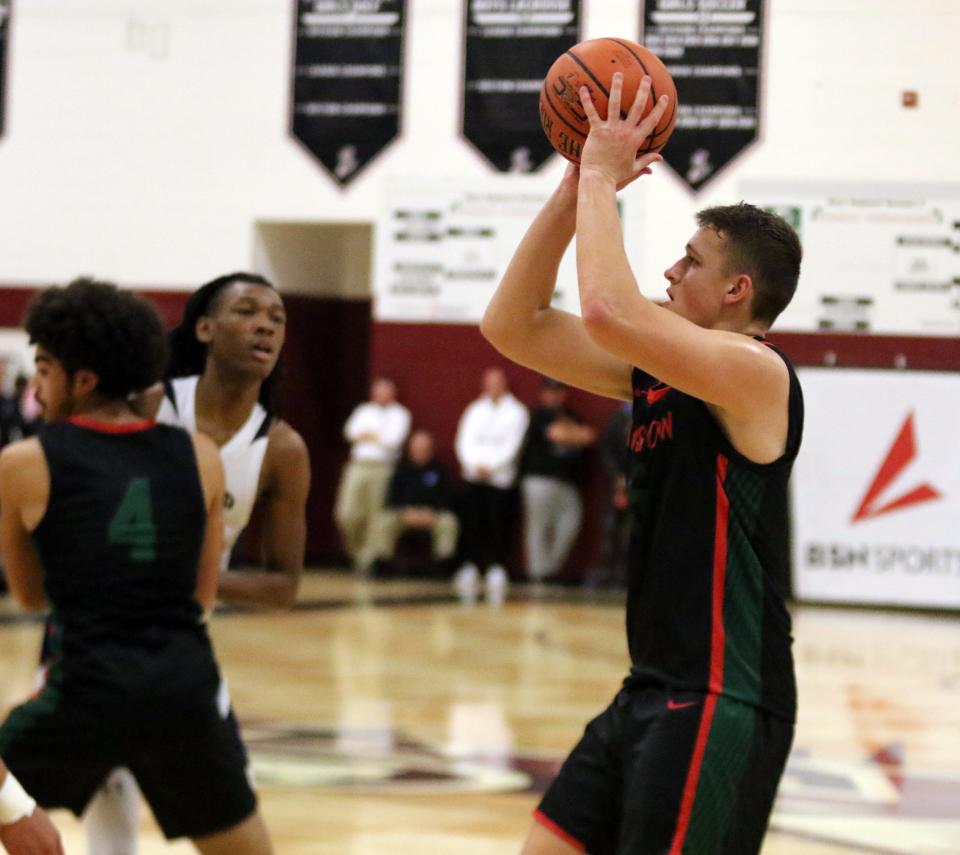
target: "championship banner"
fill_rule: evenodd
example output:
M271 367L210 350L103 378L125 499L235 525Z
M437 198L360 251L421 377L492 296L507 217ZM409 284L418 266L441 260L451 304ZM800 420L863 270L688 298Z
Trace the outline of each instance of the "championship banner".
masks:
M675 129L663 153L665 160L693 191L697 191L757 139L760 115L759 104L763 26L763 0L647 0L643 5L641 42L664 62L676 82L679 110Z
M951 373L833 369L800 369L799 374L804 393L806 416L803 444L792 476L793 556L794 593L799 601L960 609L960 462L956 450L960 427L960 376Z
M323 165L341 185L346 185L398 135L401 109L403 36L405 19L405 0L297 0L296 37L293 82L292 133Z
M6 70L9 23L12 0L0 0L0 137L4 133L5 125L6 83Z
M539 93L544 76L556 58L579 40L582 0L465 0L465 49L462 127L463 136L500 172L530 172L536 170L554 153L542 129L539 116Z

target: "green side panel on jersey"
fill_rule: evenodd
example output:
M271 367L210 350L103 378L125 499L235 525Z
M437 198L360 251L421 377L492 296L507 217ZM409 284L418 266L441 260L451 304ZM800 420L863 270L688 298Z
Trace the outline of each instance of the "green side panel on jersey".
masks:
M760 513L767 479L753 471L730 464L724 484L730 503L727 537L727 556L724 598L725 641L723 691L745 702L759 704L762 696L761 674L764 582L762 566L749 541Z

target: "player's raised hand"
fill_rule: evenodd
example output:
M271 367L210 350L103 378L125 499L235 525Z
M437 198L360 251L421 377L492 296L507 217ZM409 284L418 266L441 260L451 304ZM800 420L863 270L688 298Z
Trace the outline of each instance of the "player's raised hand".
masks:
M669 98L663 95L644 118L643 113L650 95L651 81L649 75L643 78L634 100L625 116L620 112L624 76L619 72L613 75L606 119L600 118L587 87L580 88L580 99L590 124L590 130L582 153L580 167L582 173L590 170L600 173L616 184L619 190L643 174L650 174L650 165L663 159L659 154L649 153L637 157L637 152L657 126L669 105Z
M37 806L31 814L11 823L0 826L0 841L9 855L65 855L59 833L45 812Z

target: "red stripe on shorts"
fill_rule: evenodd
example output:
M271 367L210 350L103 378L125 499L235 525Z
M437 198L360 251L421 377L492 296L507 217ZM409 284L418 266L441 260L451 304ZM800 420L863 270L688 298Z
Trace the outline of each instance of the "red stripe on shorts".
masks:
M535 821L542 825L558 837L578 850L582 852L586 852L586 846L581 842L567 832L538 809L533 814Z

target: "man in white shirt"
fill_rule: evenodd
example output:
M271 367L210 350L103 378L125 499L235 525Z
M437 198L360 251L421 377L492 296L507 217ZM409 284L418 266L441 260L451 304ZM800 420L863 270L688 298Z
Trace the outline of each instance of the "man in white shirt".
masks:
M387 377L377 377L371 383L370 400L356 407L344 425L344 436L351 445L350 457L346 465L339 485L334 514L346 551L357 570L363 569L358 560L365 544L368 525L373 516L383 508L388 484L396 461L409 432L411 419L409 411L396 400L397 392L395 383Z
M488 600L502 602L507 581L505 566L511 545L515 512L514 491L520 450L529 420L527 409L509 391L505 373L500 368L491 368L484 372L482 380L482 395L468 406L460 419L455 442L455 449L464 481L462 524L462 547L464 562L454 579L457 591L465 601L475 599L479 586L479 570L486 567L486 584Z

